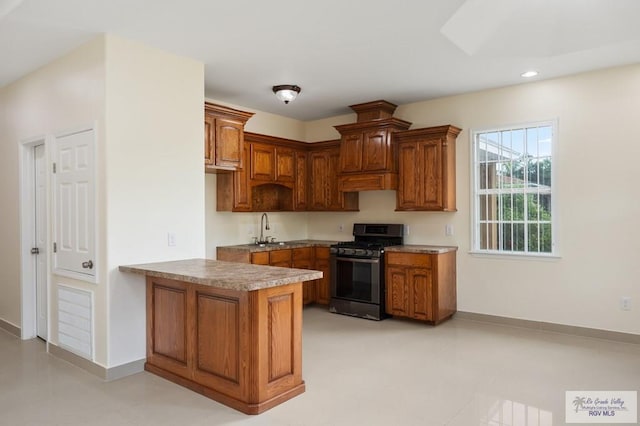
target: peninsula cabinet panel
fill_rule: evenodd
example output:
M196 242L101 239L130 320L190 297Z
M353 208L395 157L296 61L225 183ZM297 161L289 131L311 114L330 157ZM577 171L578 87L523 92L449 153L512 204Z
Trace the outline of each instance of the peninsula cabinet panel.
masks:
M288 389L294 389L302 383L302 372L301 351L294 349L301 347L302 331L302 304L300 287L296 285L289 285L264 289L258 292L251 292L250 296L261 314L257 317L265 317L265 320L253 324L251 328L255 330L258 342L258 363L257 376L258 400L265 401L287 392Z
M305 386L302 376L301 354L302 330L302 283L297 283L249 291L232 290L147 276L147 355L146 370L186 387L247 414L258 414L304 392Z
M247 316L246 307L242 305L240 297L231 295L211 294L206 289L195 292L196 306L195 342L197 342L193 363L194 367L193 376L194 380L206 386L220 390L225 394L239 399L248 398L248 387L240 384L247 382L247 375L246 368L241 367L249 362L247 352L249 344L248 339L242 337L248 332L248 322L242 319Z
M441 126L395 133L393 137L397 145L399 178L396 210L451 211L456 211L455 140L461 129L453 126Z
M433 254L386 252L386 310L389 315L431 322L437 324L453 315L456 311L456 251L450 251L445 253Z
M151 294L147 302L148 332L153 338L147 342L147 358L169 371L179 374L186 374L188 357L187 352L189 333L187 327L187 303L188 299L186 286L159 279L147 281L147 287Z

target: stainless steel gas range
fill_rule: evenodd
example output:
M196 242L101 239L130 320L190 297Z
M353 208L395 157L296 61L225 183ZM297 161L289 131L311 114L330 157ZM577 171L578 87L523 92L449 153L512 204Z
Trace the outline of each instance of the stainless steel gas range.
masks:
M356 223L353 227L354 241L338 243L330 247L331 279L331 296L329 308L331 312L375 320L385 319L385 274L384 261L385 247L403 244L404 224L376 224Z

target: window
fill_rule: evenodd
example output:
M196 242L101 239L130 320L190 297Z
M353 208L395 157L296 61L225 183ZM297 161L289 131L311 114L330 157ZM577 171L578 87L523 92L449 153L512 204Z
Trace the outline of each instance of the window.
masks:
M517 254L544 255L554 255L554 238L552 185L553 169L553 154L557 127L553 121L522 126L478 131L472 131L473 149L474 224L473 248L475 252Z

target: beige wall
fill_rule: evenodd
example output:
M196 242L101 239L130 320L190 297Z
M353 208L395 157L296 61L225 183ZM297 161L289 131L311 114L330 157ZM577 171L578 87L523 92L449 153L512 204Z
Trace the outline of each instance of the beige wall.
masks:
M108 292L108 366L112 367L145 357L145 328L144 279L139 275L120 273L117 269L119 265L137 263L203 257L205 253L205 206L202 156L204 133L202 122L204 95L204 68L202 63L154 49L120 38L108 36L106 54L106 111L107 133L104 156L106 171L106 227L105 250L107 254ZM176 246L168 247L167 235L170 231L176 235Z

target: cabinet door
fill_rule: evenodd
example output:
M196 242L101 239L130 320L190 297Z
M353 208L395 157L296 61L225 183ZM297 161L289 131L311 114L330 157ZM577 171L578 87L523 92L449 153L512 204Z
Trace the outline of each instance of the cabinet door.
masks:
M422 174L419 186L421 190L419 203L421 207L432 209L443 209L443 187L444 183L442 179L442 141L439 139L431 139L418 142L418 153L419 157L418 169Z
M243 129L243 123L235 120L224 118L216 118L215 123L215 165L221 167L242 168L242 153L244 144Z
M275 266L291 268L292 262L292 249L284 249L282 250L275 250L269 252L269 263L271 266Z
M215 119L213 116L205 114L204 127L204 162L205 166L210 166L214 165L215 157Z
M341 172L356 172L362 170L363 142L363 135L360 131L356 133L348 133L343 135L341 140L339 156L340 157L339 170Z
M388 138L389 132L386 130L373 130L364 132L362 142L362 171L375 171L388 170L389 168L387 162L388 160L390 147Z
M337 149L331 149L328 154L328 163L327 172L325 178L327 181L327 187L326 204L328 209L333 210L342 210L344 207L344 202L343 193L339 192L338 187L338 168L341 156L341 151Z
M329 303L330 295L330 271L329 248L323 247L315 247L315 264L314 269L319 270L323 272L323 278L316 280L317 284L317 303L326 305Z
M397 197L397 208L410 210L420 207L420 184L419 179L422 172L419 165L418 156L418 144L411 142L409 143L401 143L398 147L399 171L399 179Z
M309 247L292 249L292 267L302 269L313 269L313 248ZM316 284L315 280L303 282L303 304L307 304L315 302L316 298Z
M410 289L408 273L409 268L389 265L386 266L386 312L394 316L411 317L410 294Z
M280 147L275 147L275 182L294 182L295 176L295 162L293 149Z
M273 146L257 143L251 143L250 153L251 159L251 173L250 178L254 180L273 182L275 179L275 147Z
M294 198L294 210L307 210L307 201L308 193L307 189L308 185L307 158L306 152L297 151L295 154L295 169Z
M411 289L410 288L411 297L410 316L415 319L431 321L433 319L432 312L432 274L430 269L422 268L411 268L407 270L407 276Z
M244 167L233 172L233 211L251 211L251 202L249 182L249 167ZM243 163L248 165L249 152L249 148L245 145L243 148Z
M327 151L314 151L309 154L310 173L309 186L309 210L327 210L328 185L328 175L329 157Z

